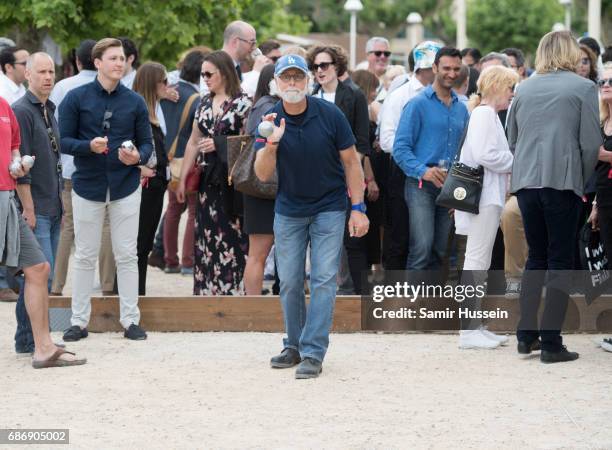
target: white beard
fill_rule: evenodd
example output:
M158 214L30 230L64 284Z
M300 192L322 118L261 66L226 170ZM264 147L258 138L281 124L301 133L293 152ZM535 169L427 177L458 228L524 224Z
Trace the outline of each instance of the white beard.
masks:
M305 97L307 93L307 86L302 90L298 90L290 88L284 91L279 93L282 100L288 103L298 103L302 101Z

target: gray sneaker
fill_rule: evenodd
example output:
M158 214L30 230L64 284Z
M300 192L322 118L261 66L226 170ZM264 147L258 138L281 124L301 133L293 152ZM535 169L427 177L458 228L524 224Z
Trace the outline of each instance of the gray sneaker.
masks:
M297 350L290 348L285 348L280 354L271 358L270 364L272 368L289 368L299 364L301 360L299 352Z
M305 357L296 370L295 377L297 379L303 379L314 378L318 377L322 370L322 363L319 361L309 357Z

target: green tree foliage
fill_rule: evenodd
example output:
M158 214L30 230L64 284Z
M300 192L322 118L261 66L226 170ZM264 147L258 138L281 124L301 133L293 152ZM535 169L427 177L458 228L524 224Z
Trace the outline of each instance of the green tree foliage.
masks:
M227 23L238 18L250 22L257 29L259 41L271 37L277 32L289 29L295 33L306 33L309 29L309 23L298 16L287 12L287 0L66 0L18 0L11 2L0 2L0 35L15 33L20 44L33 49L38 47L46 31L65 50L75 47L84 38L98 39L109 36L127 36L133 39L139 47L143 60L152 59L173 66L179 53L189 47L196 45L206 45L212 48L220 48L222 44L222 33Z
M479 48L484 54L490 51L498 51L506 47L517 47L529 54L535 53L538 43L542 36L550 31L555 22L563 22L564 12L563 8L557 1L547 0L469 0L468 5L468 35L471 45Z

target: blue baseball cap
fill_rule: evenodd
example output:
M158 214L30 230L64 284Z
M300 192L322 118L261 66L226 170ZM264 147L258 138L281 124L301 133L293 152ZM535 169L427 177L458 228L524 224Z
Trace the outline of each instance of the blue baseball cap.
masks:
M303 57L294 54L290 54L280 57L275 65L275 70L274 75L277 76L281 74L285 71L289 69L294 68L298 69L302 71L306 74L308 74L308 67L306 62Z

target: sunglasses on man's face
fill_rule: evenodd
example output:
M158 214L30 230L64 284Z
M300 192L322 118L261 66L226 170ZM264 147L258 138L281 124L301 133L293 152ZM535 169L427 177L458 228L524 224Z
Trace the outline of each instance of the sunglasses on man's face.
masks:
M212 78L213 75L217 73L218 72L214 72L204 71L205 72L201 72L201 76L205 79L209 79Z
M606 79L602 79L598 80L598 84L600 88L602 88L606 86L606 84L610 87L612 87L612 78L608 78Z
M268 57L272 62L273 63L275 64L278 60L281 57L277 56L268 56Z
M388 58L391 54L391 52L389 51L371 51L370 54L374 54L376 57L380 57L384 55L384 57Z
M310 70L314 72L316 72L319 68L323 71L326 71L330 66L334 64L334 62L323 62L319 64L313 64L310 66Z
M279 77L282 81L287 83L291 81L291 79L295 80L296 82L300 82L304 80L306 78L306 74L300 71L292 74L288 73L283 73L279 75Z

